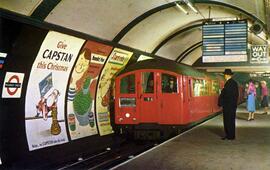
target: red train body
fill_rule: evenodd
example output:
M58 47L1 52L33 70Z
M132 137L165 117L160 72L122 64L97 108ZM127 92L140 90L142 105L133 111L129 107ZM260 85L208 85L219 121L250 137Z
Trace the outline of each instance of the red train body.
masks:
M119 73L115 80L115 112L114 121L116 128L129 133L135 132L135 136L141 136L145 133L151 136L157 136L164 135L172 131L178 131L178 128L191 123L199 121L215 113L219 112L221 108L217 106L217 102L219 93L224 84L224 80L222 77L215 74L210 74L196 70L191 67L173 62L160 60L146 60L135 63Z

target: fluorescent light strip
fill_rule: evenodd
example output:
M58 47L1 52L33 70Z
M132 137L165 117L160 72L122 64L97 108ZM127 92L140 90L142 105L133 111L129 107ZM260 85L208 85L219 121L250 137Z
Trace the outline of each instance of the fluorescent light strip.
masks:
M187 4L197 15L198 13L198 12L188 0Z
M7 53L0 52L0 57L5 58L7 55Z
M181 6L177 3L175 3L177 7L178 8L187 15L188 15L188 12Z

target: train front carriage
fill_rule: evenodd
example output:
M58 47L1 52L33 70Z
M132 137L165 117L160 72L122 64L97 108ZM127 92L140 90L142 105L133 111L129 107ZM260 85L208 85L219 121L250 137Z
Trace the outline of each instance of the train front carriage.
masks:
M158 136L173 132L177 132L182 126L199 120L221 109L216 106L219 88L219 81L206 76L206 74L193 69L193 68L175 63L166 61L149 60L147 61L142 61L130 66L126 69L118 74L115 81L116 85L115 92L115 115L114 120L116 127L128 132L135 132L135 134L147 132L148 133L158 134Z
M115 116L115 120L116 124L128 124L132 125L137 124L179 124L180 120L179 112L181 108L181 87L180 89L181 81L181 76L175 73L171 72L154 69L145 69L127 73L120 76L116 78L116 85Z

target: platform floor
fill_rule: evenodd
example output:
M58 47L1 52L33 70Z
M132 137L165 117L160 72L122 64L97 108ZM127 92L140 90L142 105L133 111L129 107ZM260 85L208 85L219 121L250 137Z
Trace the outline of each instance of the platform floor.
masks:
M245 108L245 104L241 104L237 109L236 130L236 140L231 141L229 140L220 140L223 135L223 119L221 114L186 132L142 154L112 169L123 170L129 169L146 170L224 170L270 170L270 115L264 115L262 110L256 111L255 120L251 121L247 121L248 113Z

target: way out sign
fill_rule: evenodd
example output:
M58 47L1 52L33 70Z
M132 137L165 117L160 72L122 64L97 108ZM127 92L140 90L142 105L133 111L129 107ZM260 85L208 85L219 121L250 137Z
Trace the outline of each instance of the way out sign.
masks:
M251 46L250 57L250 63L266 63L270 62L268 60L268 49L267 45L253 45Z
M23 82L24 74L24 73L7 72L5 77L3 86L2 91L2 98L20 98L21 96L21 91Z

